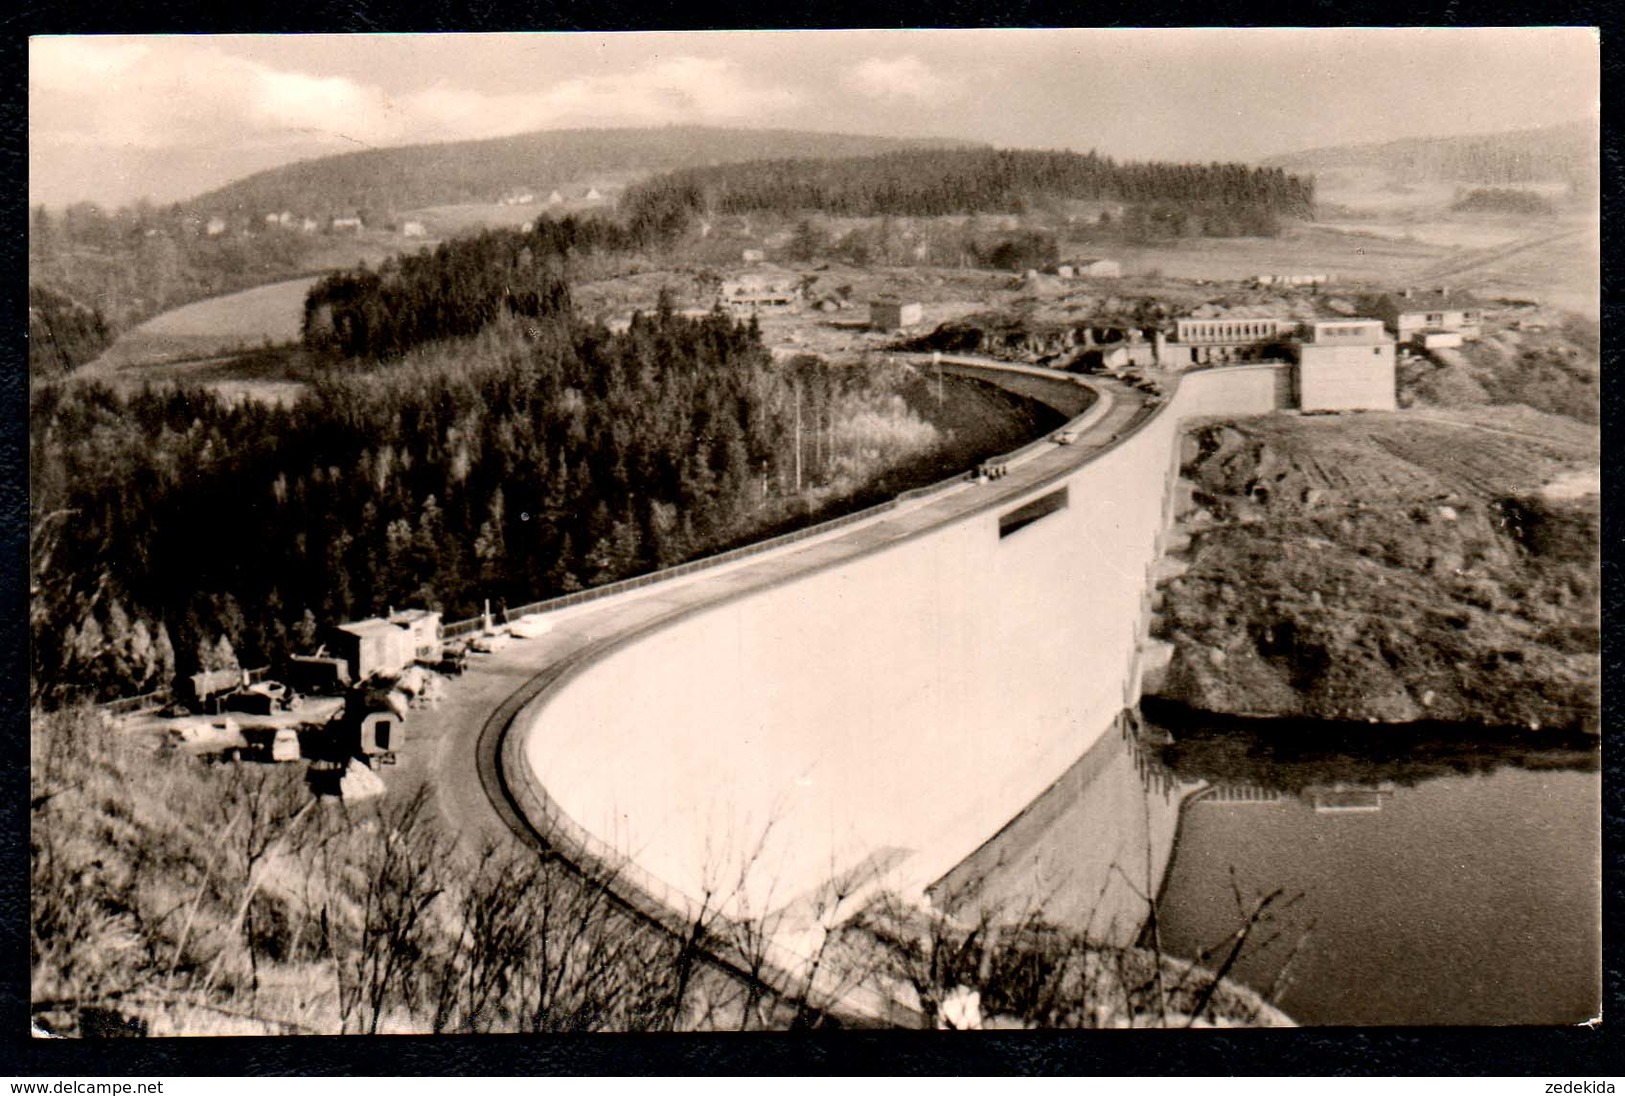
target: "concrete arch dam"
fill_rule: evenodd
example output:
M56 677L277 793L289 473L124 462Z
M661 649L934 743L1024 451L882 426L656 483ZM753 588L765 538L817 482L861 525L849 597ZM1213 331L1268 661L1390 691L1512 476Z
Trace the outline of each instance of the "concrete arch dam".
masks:
M1156 562L1174 498L1180 423L1191 416L1262 414L1279 406L1279 366L1235 367L1185 375L1160 403L1125 385L957 357L941 365L1040 396L1073 415L1071 445L1042 440L1010 455L995 478L941 485L875 516L740 563L646 587L634 596L666 602L604 631L585 625L585 640L536 679L503 733L497 758L504 791L536 832L568 854L612 864L639 904L685 918L703 908L742 918L774 917L791 952L796 928L830 918L833 896L849 896L838 917L879 886L916 899L984 844L1108 733L1139 696L1141 656ZM1080 416L1080 385L1099 397ZM601 613L589 603L570 614Z

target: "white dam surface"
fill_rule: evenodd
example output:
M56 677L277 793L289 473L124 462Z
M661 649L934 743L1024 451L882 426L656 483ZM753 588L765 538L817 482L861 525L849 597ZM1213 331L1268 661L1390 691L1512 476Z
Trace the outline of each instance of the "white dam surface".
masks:
M827 884L840 879L843 894L881 885L915 899L976 850L1068 770L1138 698L1138 660L1155 562L1177 472L1178 423L1193 414L1245 414L1273 410L1279 387L1275 369L1243 367L1188 375L1159 409L1130 388L1100 383L1105 399L1077 421L1083 434L1075 445L1043 445L997 480L963 485L830 535L634 596L670 603L667 611L596 631L587 605L571 610L572 623L593 637L514 718L500 753L504 779L518 807L545 838L616 866L629 883L672 912L690 915L701 906L744 918L781 914L789 931L813 918L828 919ZM1034 381L1075 390L1073 378L1012 369L1029 394Z

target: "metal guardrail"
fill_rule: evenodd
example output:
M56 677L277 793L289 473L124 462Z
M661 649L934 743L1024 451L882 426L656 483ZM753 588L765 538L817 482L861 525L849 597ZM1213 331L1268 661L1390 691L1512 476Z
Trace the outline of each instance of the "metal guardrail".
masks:
M625 900L674 931L689 931L695 900L652 874L568 815L546 789L527 760L529 739L538 723L531 715L536 701L532 696L515 712L503 734L498 765L507 791L519 812L565 860L595 868ZM531 613L561 609L717 567L830 533L962 486L964 473L901 493L891 500L786 534L637 577L503 611L504 623ZM872 985L843 985L831 998L868 1019L896 1022L914 1010ZM766 967L781 980L794 980L812 964L813 973L818 970L814 957L797 953L771 937L761 942ZM1015 464L1054 447L1049 435L982 464ZM1099 392L1099 398L1064 427L1078 430L1092 425L1112 407L1109 393ZM451 629L463 629L483 623L479 618L447 626ZM1059 379L1065 376L1038 369L1020 370ZM1092 387L1077 378L1069 378L1080 386Z
M134 696L121 698L96 705L99 709L111 715L124 715L139 711L149 707L162 707L172 699L172 692L168 689L161 689Z
M894 498L854 512L778 536L627 579L502 610L503 625L535 613L555 611L625 593L665 581L733 563L860 523L896 509L900 504L919 501L944 492L964 482L963 472L935 483L901 492ZM1010 363L943 357L943 363L974 366L1027 374L1089 387L1080 377L1043 368ZM1048 449L1052 444L1047 435L1005 454L982 461L982 466L1016 464ZM441 626L441 639L455 639L483 630L483 616ZM1086 419L1098 409L1098 402L1066 426L1071 427Z
M501 613L505 624L517 618L542 611L554 611L611 596L748 558L864 521L896 508L899 500L891 499L873 506L792 532L638 576L505 610ZM957 478L946 483L959 482Z
M440 630L440 636L442 640L454 639L479 632L483 629L485 622L484 615L451 623L442 623Z

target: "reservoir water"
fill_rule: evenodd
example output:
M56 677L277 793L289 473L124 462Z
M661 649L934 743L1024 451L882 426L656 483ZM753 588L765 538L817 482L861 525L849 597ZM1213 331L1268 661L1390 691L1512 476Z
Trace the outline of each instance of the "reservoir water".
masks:
M1259 900L1275 894L1264 918L1252 925L1231 975L1259 990L1301 1024L1578 1024L1600 1011L1600 778L1595 740L1417 727L1394 733L1321 724L1241 721L1169 730L1128 718L995 838L937 885L936 898L964 915L987 911L1009 920L1035 916L1118 943L1151 939L1149 896L1156 896L1156 933L1165 952L1219 966Z

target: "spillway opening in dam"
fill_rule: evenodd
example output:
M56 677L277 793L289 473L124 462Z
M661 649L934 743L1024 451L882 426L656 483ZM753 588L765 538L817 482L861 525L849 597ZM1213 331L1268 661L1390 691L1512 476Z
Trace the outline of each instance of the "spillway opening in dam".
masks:
M1044 518L1067 508L1069 500L1068 489L1064 487L1029 502L1001 516L999 522L999 537L1003 539Z

